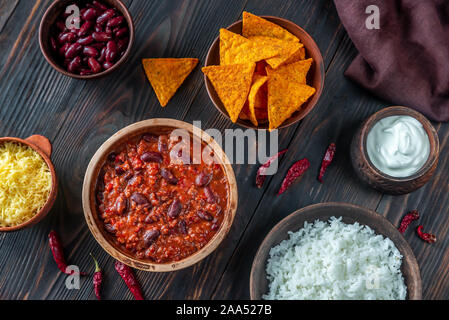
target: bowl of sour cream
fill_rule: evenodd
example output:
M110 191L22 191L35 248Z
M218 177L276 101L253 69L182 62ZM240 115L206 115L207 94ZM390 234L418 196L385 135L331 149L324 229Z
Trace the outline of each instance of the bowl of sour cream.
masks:
M439 150L439 141L437 133L427 118L420 113L410 108L399 106L393 106L381 110L369 117L361 126L354 137L351 146L351 158L353 166L360 179L372 187L382 192L392 194L404 194L409 193L423 186L432 176L438 164Z

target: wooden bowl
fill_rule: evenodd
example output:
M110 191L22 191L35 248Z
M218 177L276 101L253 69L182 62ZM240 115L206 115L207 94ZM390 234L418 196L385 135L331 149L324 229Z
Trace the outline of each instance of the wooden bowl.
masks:
M434 173L438 163L439 153L439 142L438 135L431 123L420 113L410 108L401 106L393 106L381 110L377 112L364 121L352 140L351 149L351 160L354 168L359 178L368 185L377 190L384 193L395 194L405 194L416 190L428 182ZM373 126L380 120L388 116L405 115L410 116L418 120L423 126L430 140L430 152L428 160L420 170L411 176L402 178L393 177L382 172L373 165L367 153L366 146L366 142L367 136Z
M59 17L62 11L69 5L75 2L72 0L55 0L49 7L44 14L41 21L39 31L39 42L41 50L45 58L52 67L64 75L74 78L86 80L99 78L107 75L118 69L129 57L135 39L134 28L134 24L131 16L126 6L119 0L100 0L104 3L119 10L124 17L128 25L129 31L129 40L128 47L124 54L111 68L96 74L82 76L77 74L71 73L62 67L58 61L55 58L50 45L50 36L52 28L55 22Z
M215 250L228 233L232 225L237 208L238 200L237 185L233 169L225 153L212 137L198 128L194 129L193 125L185 122L172 119L152 119L139 122L124 128L116 133L105 142L97 151L89 163L85 176L83 185L82 196L84 215L90 230L97 241L111 256L127 265L144 271L165 272L179 270L190 266L198 262L203 259ZM146 133L150 133L157 134L166 131L170 129L183 129L188 131L194 139L197 139L210 146L216 156L220 159L222 167L229 183L229 196L224 219L219 230L211 240L201 249L192 255L182 260L163 264L156 263L143 259L137 259L122 249L113 242L111 237L105 232L100 219L97 213L95 199L95 192L98 175L109 154L115 150L121 144L136 136Z
M52 151L52 146L50 142L46 137L39 135L34 135L24 139L17 138L11 137L6 137L0 138L0 144L6 142L14 142L22 144L28 146L37 152L43 159L47 165L51 173L52 179L52 185L50 193L48 198L45 204L40 211L36 214L30 219L21 224L15 226L9 227L0 227L0 232L8 232L17 231L34 225L43 219L48 213L51 209L54 203L57 196L57 179L55 170L53 164L50 159Z
M250 295L252 300L261 299L262 295L268 292L268 282L266 274L266 263L269 256L270 249L278 244L282 241L288 239L288 232L291 231L295 232L304 227L304 222L313 223L315 220L328 221L330 217L334 216L338 218L342 217L342 222L350 224L357 222L362 225L368 226L377 233L389 238L400 252L403 257L401 269L407 288L407 299L412 300L418 300L422 298L422 289L421 278L418 264L411 248L403 236L386 218L375 212L362 207L344 203L321 203L306 207L296 211L285 218L276 225L267 235L260 246L254 259L250 276Z
M307 77L307 84L314 87L316 90L315 94L306 102L302 105L300 110L296 111L291 117L282 123L278 129L287 127L294 124L303 119L306 115L310 113L317 103L321 95L324 86L325 72L323 59L319 48L311 36L303 29L292 22L282 18L271 16L261 16L261 17L282 27L300 39L304 45L306 52L306 58L313 58L313 62ZM214 105L224 116L230 120L229 115L209 79L204 74L204 79L207 91L210 98ZM219 35L209 49L206 59L205 66L216 65L220 65L219 42ZM244 127L255 129L268 129L268 121L265 123L261 123L256 127L248 120L243 120L239 118L236 123ZM227 28L230 31L240 34L242 33L242 20L239 20Z

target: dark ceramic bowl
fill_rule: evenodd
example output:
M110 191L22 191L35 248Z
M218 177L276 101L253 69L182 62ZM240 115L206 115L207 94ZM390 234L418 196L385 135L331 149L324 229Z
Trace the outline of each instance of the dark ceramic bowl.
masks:
M62 12L66 7L66 6L74 3L74 0L55 0L46 11L41 21L39 31L39 42L41 50L45 58L52 67L64 75L74 78L87 80L88 79L94 79L106 76L116 70L125 63L129 56L133 45L135 36L134 33L134 26L132 18L128 10L121 0L101 0L100 2L104 3L118 10L125 17L129 30L129 41L128 46L123 56L110 68L102 72L90 75L81 75L72 73L66 70L55 58L50 45L50 34L55 22L60 16Z
M423 186L433 175L437 166L439 157L439 142L438 135L434 128L424 115L410 108L401 106L394 106L380 110L368 118L361 126L354 137L351 146L351 159L354 169L361 180L368 185L381 192L391 194L406 194L414 191ZM373 126L380 120L387 117L401 115L411 116L416 119L421 123L429 138L430 144L430 151L429 158L420 170L414 174L408 177L400 178L393 177L382 172L374 166L369 158L366 147L366 142L367 136Z
M323 59L319 48L311 36L302 28L290 21L278 17L268 16L261 16L261 17L282 27L300 39L304 45L306 52L306 58L313 58L313 62L307 77L307 84L315 88L316 92L310 99L301 106L300 110L296 111L293 115L279 126L278 129L287 127L294 124L303 119L306 115L310 113L317 103L322 93L324 85L325 73ZM210 98L214 105L224 116L230 120L228 113L216 92L212 84L205 74L204 79L207 91ZM209 49L206 59L205 66L216 65L220 65L219 46L219 35ZM256 128L249 120L238 119L236 123L246 128L259 129L268 129L268 122L259 124ZM239 20L227 28L228 30L238 34L242 34L242 20Z
M407 299L412 300L420 300L422 297L422 285L419 267L416 259L410 246L401 233L385 218L381 215L373 211L355 205L344 203L320 203L303 208L289 215L276 225L267 235L260 246L254 259L250 276L250 293L251 299L255 300L261 299L262 295L268 293L268 282L266 274L266 264L271 248L277 245L288 238L288 231L295 232L304 227L304 222L312 223L316 220L327 221L333 216L337 218L342 217L342 222L350 224L357 223L370 227L376 233L388 238L393 242L403 257L401 269L407 289Z

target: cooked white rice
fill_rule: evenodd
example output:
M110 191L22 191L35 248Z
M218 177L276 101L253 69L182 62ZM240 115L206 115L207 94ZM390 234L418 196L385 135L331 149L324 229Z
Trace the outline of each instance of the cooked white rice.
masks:
M364 300L393 300L406 298L406 288L402 274L400 270L402 256L391 240L380 235L376 235L371 228L357 224L345 224L339 219L332 217L329 222L317 221L311 224L306 222L303 228L296 232L289 232L289 238L271 249L266 269L269 282L269 292L262 298L270 300L306 299L319 300L347 300L351 299Z

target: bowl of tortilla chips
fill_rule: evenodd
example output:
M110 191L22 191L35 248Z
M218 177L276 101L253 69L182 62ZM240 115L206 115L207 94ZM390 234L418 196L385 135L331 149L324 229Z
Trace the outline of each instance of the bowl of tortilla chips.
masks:
M289 126L303 119L314 107L318 101L323 89L325 76L323 60L319 49L315 42L307 32L292 22L281 18L270 16L257 16L247 12L243 12L243 19L236 22L227 28L220 29L220 34L215 40L209 50L203 70L207 91L210 98L217 109L234 123L248 128L272 130Z

